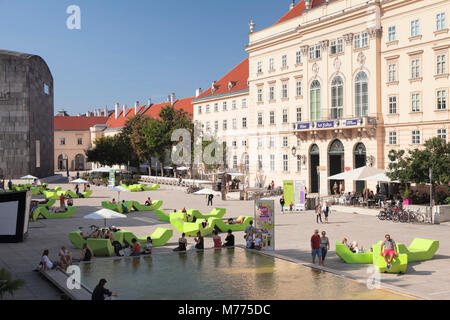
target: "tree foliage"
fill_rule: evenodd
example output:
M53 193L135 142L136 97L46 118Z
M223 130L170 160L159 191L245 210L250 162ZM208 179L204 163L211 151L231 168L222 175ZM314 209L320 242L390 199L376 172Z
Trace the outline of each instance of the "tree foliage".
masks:
M3 298L5 294L14 295L14 292L21 288L25 283L25 281L21 279L12 279L12 277L11 273L4 269L0 269L0 300L3 299Z
M429 169L432 168L432 179L433 185L448 185L450 181L450 144L439 138L434 138L425 142L423 149L414 149L406 151L402 150L397 151L391 150L388 157L391 162L389 165L389 172L386 174L393 180L397 180L404 184L409 183L415 183L421 185L430 183L429 174Z
M95 141L95 148L94 148L85 152L89 162L98 163L105 166L123 165L127 165L129 162L132 166L137 162L132 149L128 137L122 134L110 137L101 137Z

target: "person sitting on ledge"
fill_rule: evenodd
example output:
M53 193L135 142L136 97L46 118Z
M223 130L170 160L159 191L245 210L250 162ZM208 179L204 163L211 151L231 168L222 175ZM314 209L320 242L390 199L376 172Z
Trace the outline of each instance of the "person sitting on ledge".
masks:
M201 236L201 232L199 231L197 232L197 236L194 240L196 243L194 247L195 249L199 250L203 250L204 248L204 238Z
M182 233L182 235L178 242L178 247L173 249L174 252L186 251L187 241L186 236L185 238L185 233Z
M133 243L132 252L130 256L137 256L141 255L141 250L139 242L134 238L133 240L132 238L132 245Z
M124 199L121 203L122 209L124 214L125 213L129 213L128 207L125 205L125 201Z
M216 229L214 232L213 240L214 244L214 248L220 248L222 247L222 243L221 238L219 235L218 231Z
M151 237L147 237L147 242L145 247L144 250L143 254L148 255L152 253L152 241Z
M67 199L67 206L72 207L73 205L73 200L71 196L69 195Z
M93 254L92 250L87 246L87 243L84 243L83 246L81 257L80 261L86 262L91 261Z
M152 206L152 201L150 197L149 196L145 203L145 206Z
M227 224L231 224L229 225L234 224L234 222L233 218L229 218L227 221Z
M225 242L223 246L224 247L234 247L235 239L233 233L232 235L232 230L228 230L227 237L225 238Z
M203 228L207 228L208 224L208 219L207 221L206 217L202 223L202 226Z
M113 204L117 204L116 200L114 199L116 198L113 198L111 203Z
M257 234L259 235L255 238L254 243L254 248L257 250L264 250L263 247L262 234Z

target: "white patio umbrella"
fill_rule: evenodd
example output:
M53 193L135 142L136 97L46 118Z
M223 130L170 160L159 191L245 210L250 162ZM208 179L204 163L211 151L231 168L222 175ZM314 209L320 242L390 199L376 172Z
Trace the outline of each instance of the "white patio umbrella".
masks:
M219 193L213 190L208 188L204 188L204 189L198 191L192 194L197 195L209 195L211 194L216 195L220 195Z
M76 184L89 184L89 182L85 180L81 179L77 179L72 181L69 183Z
M108 191L117 192L118 192L118 202L120 199L120 192L130 192L130 190L125 188L121 186L115 186L117 187L108 188Z
M348 171L332 176L328 177L328 180L346 180L361 181L365 180L365 178L383 173L384 175L384 170L376 168L370 167L364 166L366 167L363 167Z
M38 179L37 177L30 175L26 175L28 176L24 176L19 179L26 180L31 180Z
M367 181L371 181L388 182L397 182L395 181L391 181L391 180L385 173L381 173L379 174L364 178L363 180Z
M180 171L186 171L190 169L187 167L178 167L177 170Z
M118 219L127 218L127 216L108 209L101 209L85 216L84 215L84 219L103 220L106 228L106 220L111 219Z

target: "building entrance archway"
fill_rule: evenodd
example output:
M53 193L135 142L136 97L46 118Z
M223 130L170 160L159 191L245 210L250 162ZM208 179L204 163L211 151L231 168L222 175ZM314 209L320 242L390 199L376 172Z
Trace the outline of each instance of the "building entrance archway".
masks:
M360 168L366 166L367 159L366 152L366 148L364 144L362 143L358 143L355 148L354 155L354 167L355 169ZM356 192L358 193L362 193L362 192L366 186L366 182L364 181L356 181Z
M81 171L85 170L85 157L81 154L77 154L74 161L75 163L75 170L77 171Z
M309 193L319 193L319 184L318 167L320 163L320 155L319 148L315 143L311 148L309 153L310 157L310 188Z
M344 146L340 140L334 140L331 144L328 153L328 160L329 176L336 175L344 171ZM329 180L329 186L330 194L334 195L335 193L339 193L340 189L339 188L340 184L345 182L342 180Z
M61 171L65 171L67 168L67 162L68 158L67 155L62 154L58 156L58 170Z

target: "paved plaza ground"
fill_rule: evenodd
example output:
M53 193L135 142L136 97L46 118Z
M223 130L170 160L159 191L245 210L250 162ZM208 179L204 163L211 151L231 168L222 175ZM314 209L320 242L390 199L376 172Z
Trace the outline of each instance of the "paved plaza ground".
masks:
M325 262L326 270L363 282L368 278L367 265L346 265L334 253L334 243L346 237L351 241L356 240L366 248L383 239L385 234L390 233L395 242L408 244L416 237L428 238L440 241L440 248L434 260L420 263L408 263L407 275L381 274L382 286L417 297L428 299L450 299L450 225L424 225L404 224L380 221L374 216L340 212L338 206L332 208L329 224L316 224L315 215L312 211L293 214L281 214L278 199L275 199L276 207L276 221L275 238L276 254L294 261L307 264L311 263L310 248L310 237L315 229L325 230L329 236L332 247ZM101 202L117 197L117 193L108 192L105 187L93 187L94 193L90 199L74 199L75 205L78 209L74 217L66 220L40 220L31 223L28 238L24 243L14 244L0 244L0 268L5 268L11 271L15 277L19 277L26 280L26 285L16 293L15 299L61 299L61 293L53 287L36 272L31 271L38 265L43 249L49 249L51 259L56 261L60 246L65 245L72 251L75 258L80 257L80 251L71 244L68 238L70 232L82 227L86 232L95 221L83 219L83 216L101 208ZM148 195L154 200L164 200L162 208L168 212L185 207L199 210L208 213L212 207L206 207L206 197L187 194L181 189L163 186L159 191L135 193L121 193L121 200L135 200L144 203ZM138 236L148 236L158 227L171 228L170 224L160 222L152 212L130 213L127 219L113 220L110 224L132 231ZM253 215L253 201L223 201L215 197L213 206L227 209L226 217L237 217L241 215ZM166 247L154 248L154 254L171 251L176 245L180 234L174 230L174 235ZM243 233L236 233L236 245L244 245ZM73 189L73 186L65 184L51 184L50 187L61 186L64 190ZM205 247L213 247L213 242L211 237L205 237ZM97 225L102 225L104 221L98 221Z

